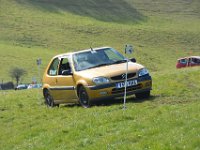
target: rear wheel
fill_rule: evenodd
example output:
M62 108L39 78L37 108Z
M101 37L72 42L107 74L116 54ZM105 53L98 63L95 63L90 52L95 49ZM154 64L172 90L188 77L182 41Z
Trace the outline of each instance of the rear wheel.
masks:
M149 98L150 96L150 91L145 91L147 92L137 93L135 94L136 98L141 99Z
M44 93L45 103L48 107L52 107L59 106L59 104L55 104L54 101L53 97L51 96L48 90L47 89Z
M88 95L86 89L82 86L81 86L78 93L79 93L79 101L82 107L87 108L91 107L90 106L90 103Z

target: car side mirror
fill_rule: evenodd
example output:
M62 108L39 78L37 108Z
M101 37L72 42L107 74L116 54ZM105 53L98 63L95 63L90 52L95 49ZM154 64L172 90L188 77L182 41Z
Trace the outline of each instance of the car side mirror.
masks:
M74 74L70 71L72 70L63 70L62 73L62 75L66 76L68 75L72 75Z
M136 59L135 58L131 58L130 61L135 63L136 61Z

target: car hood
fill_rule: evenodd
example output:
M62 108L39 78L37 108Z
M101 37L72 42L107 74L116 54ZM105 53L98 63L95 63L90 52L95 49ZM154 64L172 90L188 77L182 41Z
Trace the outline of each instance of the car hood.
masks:
M126 72L126 63L120 63L122 64L118 64L103 66L99 67L85 70L77 72L78 75L79 73L79 76L86 77L86 78L103 77L107 77L109 78L113 76L122 74ZM128 64L128 69L129 71L127 72L136 72L140 69L145 67L141 65L136 63L130 62Z

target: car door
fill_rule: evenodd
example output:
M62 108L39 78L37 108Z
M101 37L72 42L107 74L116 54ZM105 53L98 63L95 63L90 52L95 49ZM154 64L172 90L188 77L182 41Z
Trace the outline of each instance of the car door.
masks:
M65 102L72 102L77 101L77 98L75 88L75 83L72 72L72 71L68 56L64 58L61 58L60 61L58 69L58 74L56 78L56 90L57 100Z
M59 58L54 58L52 62L51 63L50 67L48 69L46 79L47 84L48 82L50 92L54 99L55 101L59 96L59 95L56 88L57 84L58 68L60 62Z

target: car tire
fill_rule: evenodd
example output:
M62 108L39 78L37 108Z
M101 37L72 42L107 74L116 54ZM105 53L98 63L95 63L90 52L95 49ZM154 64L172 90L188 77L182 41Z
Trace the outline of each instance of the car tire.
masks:
M79 102L81 106L85 108L89 108L90 107L90 103L88 95L86 90L82 85L79 89L78 93L79 97Z
M48 107L52 107L59 106L59 104L55 104L54 101L53 97L51 96L49 91L47 89L44 93L45 103Z
M149 98L150 96L150 91L145 91L147 92L137 93L135 94L136 98L141 99Z

